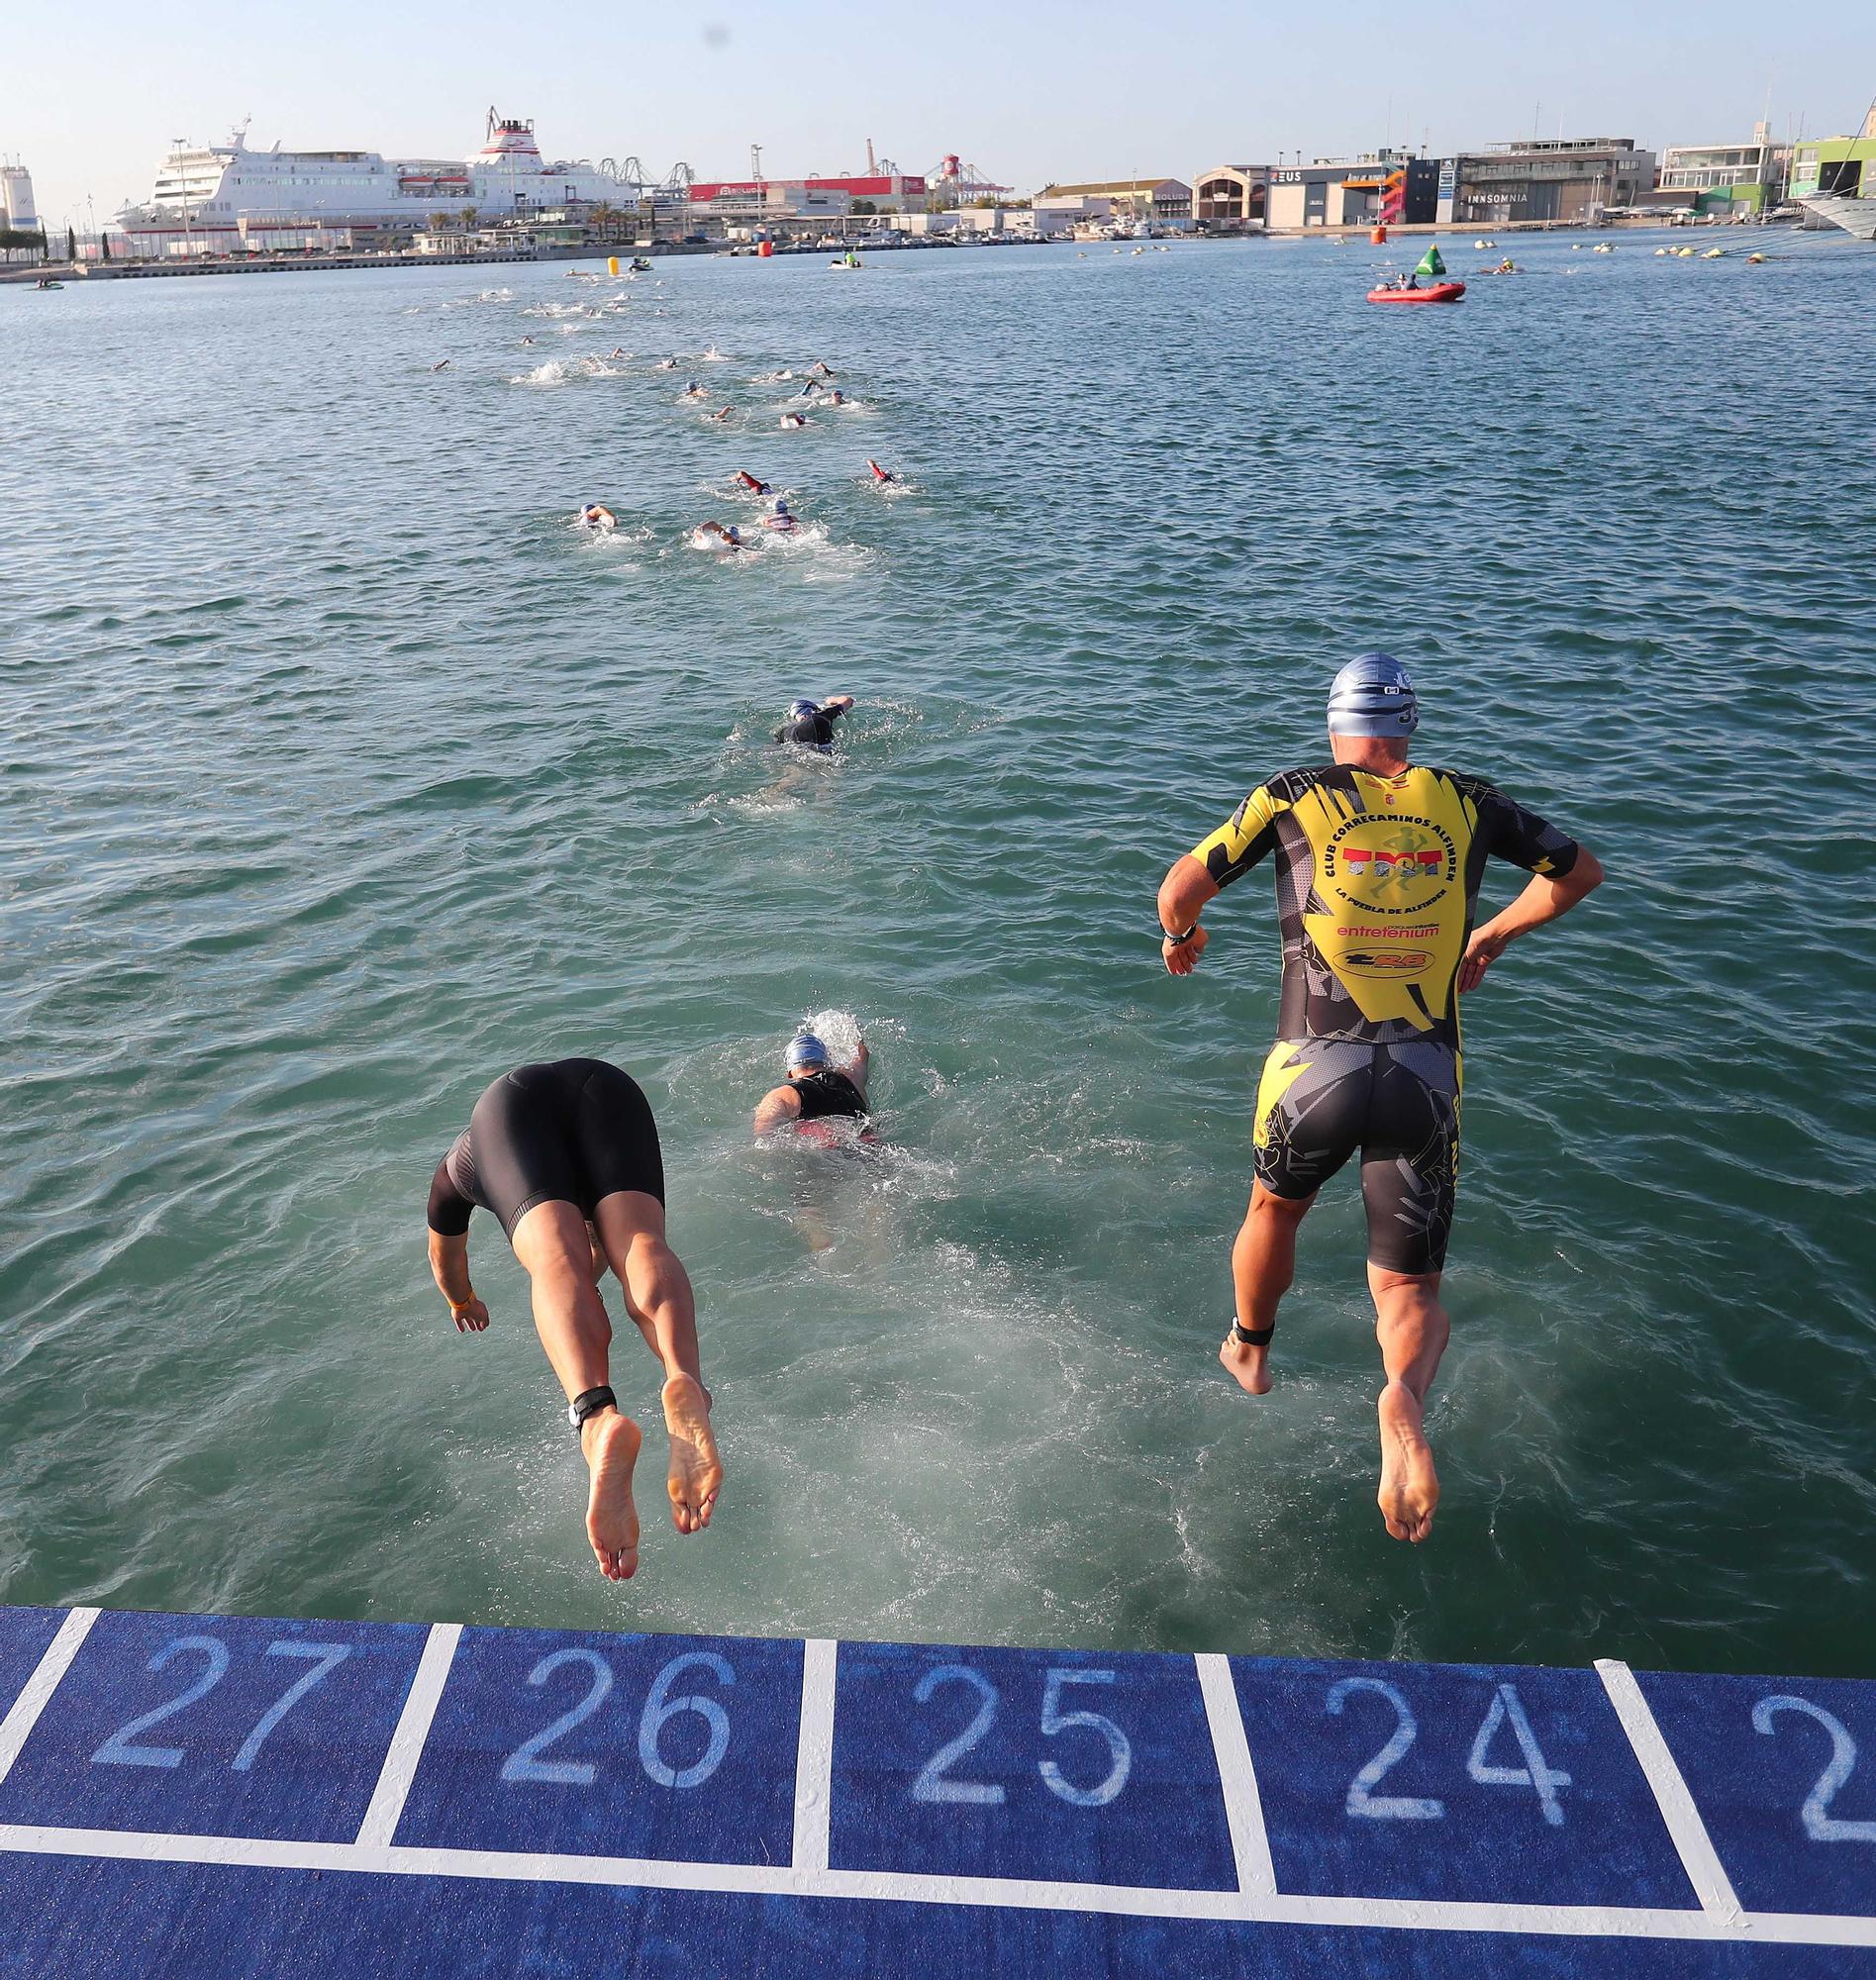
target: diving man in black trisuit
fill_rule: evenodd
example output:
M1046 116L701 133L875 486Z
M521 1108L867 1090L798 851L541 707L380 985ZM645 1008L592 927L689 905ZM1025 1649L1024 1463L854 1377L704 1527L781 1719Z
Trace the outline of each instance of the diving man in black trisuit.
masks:
M710 1423L710 1398L702 1383L692 1289L684 1268L665 1238L664 1178L655 1121L641 1089L626 1072L600 1059L568 1059L520 1067L490 1085L433 1176L428 1209L430 1263L459 1333L479 1333L489 1326L488 1309L472 1288L467 1263L467 1230L475 1207L495 1213L531 1281L537 1333L565 1394L589 1473L587 1535L603 1575L626 1580L637 1570L640 1529L631 1484L642 1433L620 1410L608 1376L612 1329L597 1283L609 1264L624 1288L627 1310L665 1374L660 1397L670 1441L668 1488L676 1530L689 1534L709 1525L723 1471Z

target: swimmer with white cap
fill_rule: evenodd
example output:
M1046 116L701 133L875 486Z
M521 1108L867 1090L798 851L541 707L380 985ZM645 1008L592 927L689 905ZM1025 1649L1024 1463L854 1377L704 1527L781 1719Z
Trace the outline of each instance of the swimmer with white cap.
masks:
M757 1138L779 1129L827 1118L846 1118L865 1123L869 1118L865 1089L871 1055L863 1039L858 1039L853 1056L843 1065L837 1067L827 1045L816 1034L803 1029L789 1044L785 1057L785 1082L764 1095L753 1113L753 1131Z
M854 697L842 693L819 704L805 698L798 698L789 705L784 726L775 733L776 743L790 743L832 754L835 741L834 724L850 712L854 705Z
M785 534L797 531L801 526L790 510L785 498L778 497L774 500L772 513L762 519L762 527L767 530Z

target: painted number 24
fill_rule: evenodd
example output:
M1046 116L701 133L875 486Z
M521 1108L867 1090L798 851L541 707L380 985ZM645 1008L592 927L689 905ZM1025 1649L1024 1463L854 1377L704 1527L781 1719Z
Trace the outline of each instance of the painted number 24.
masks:
M1530 1788L1537 1797L1547 1824L1562 1827L1564 1813L1556 1791L1570 1785L1571 1776L1547 1765L1515 1686L1501 1682L1476 1734L1466 1763L1469 1777L1482 1785ZM1359 1676L1338 1680L1327 1693L1326 1710L1340 1717L1351 1694L1373 1692L1393 1706L1397 1725L1390 1738L1356 1774L1347 1791L1345 1807L1348 1817L1375 1820L1440 1820L1446 1814L1443 1802L1436 1798L1379 1795L1374 1792L1388 1772L1403 1758L1417 1737L1417 1723L1408 1702L1396 1686L1375 1677ZM1487 1758L1494 1738L1508 1723L1526 1765L1516 1767L1492 1764Z
M1053 1758L1037 1763L1043 1786L1061 1801L1075 1807L1102 1807L1113 1801L1123 1790L1131 1770L1132 1748L1126 1733L1111 1719L1090 1710L1061 1711L1063 1690L1070 1686L1108 1686L1117 1681L1114 1670L1052 1667L1046 1671L1040 1718L1041 1734L1051 1737L1079 1728L1106 1742L1110 1763L1107 1773L1092 1785L1079 1785L1069 1779ZM1003 1784L950 1778L949 1769L987 1735L996 1718L1000 1695L991 1680L972 1666L948 1663L927 1671L914 1691L915 1703L926 1705L942 1685L963 1685L976 1692L980 1706L965 1730L933 1753L913 1783L912 1798L923 1803L997 1806L1007 1801Z

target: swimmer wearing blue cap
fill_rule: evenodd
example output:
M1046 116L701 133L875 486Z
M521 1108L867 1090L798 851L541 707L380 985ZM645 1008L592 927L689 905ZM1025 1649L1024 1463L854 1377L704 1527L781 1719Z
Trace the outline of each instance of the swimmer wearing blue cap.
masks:
M1368 1277L1387 1381L1377 1404L1383 1453L1378 1501L1390 1535L1415 1542L1430 1534L1439 1487L1422 1412L1450 1331L1438 1294L1454 1207L1460 1127L1459 994L1475 990L1511 940L1570 911L1600 883L1604 869L1588 849L1479 777L1409 764L1409 742L1421 717L1409 670L1390 654L1368 653L1338 671L1328 698L1331 764L1283 772L1254 788L1227 822L1171 866L1157 895L1164 966L1177 977L1192 973L1209 940L1198 915L1221 890L1267 856L1274 856L1283 965L1278 1040L1266 1059L1254 1111L1254 1189L1232 1254L1236 1313L1218 1358L1249 1395L1268 1392L1267 1358L1279 1301L1293 1280L1297 1232L1319 1189L1358 1148L1368 1233ZM1506 859L1533 876L1511 904L1475 928L1476 897L1489 856Z
M776 743L791 743L829 753L833 750L835 740L834 724L850 712L855 704L853 696L841 694L819 704L805 698L797 698L789 706L784 726L775 732Z
M607 506L599 503L587 503L580 513L579 521L589 529L601 533L613 531L617 526L617 517Z
M772 513L761 520L763 529L786 534L797 531L801 526L797 518L793 515L785 498L777 497L773 502Z
M844 1065L837 1067L825 1042L817 1035L804 1029L792 1040L785 1055L785 1083L769 1091L754 1109L753 1131L757 1138L781 1128L828 1118L846 1118L865 1121L868 1117L865 1089L871 1055L863 1039L857 1040L854 1054Z
M699 525L692 531L690 540L694 547L702 549L716 549L725 553L734 553L743 549L740 529L736 526L726 526L714 519Z

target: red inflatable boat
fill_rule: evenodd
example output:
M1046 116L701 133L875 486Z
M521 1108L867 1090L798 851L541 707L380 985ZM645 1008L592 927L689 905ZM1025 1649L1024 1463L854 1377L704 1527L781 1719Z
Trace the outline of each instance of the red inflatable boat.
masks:
M1464 296L1466 285L1461 281L1442 281L1425 287L1407 288L1385 286L1370 290L1366 299L1371 303L1422 304L1436 303L1455 303Z

